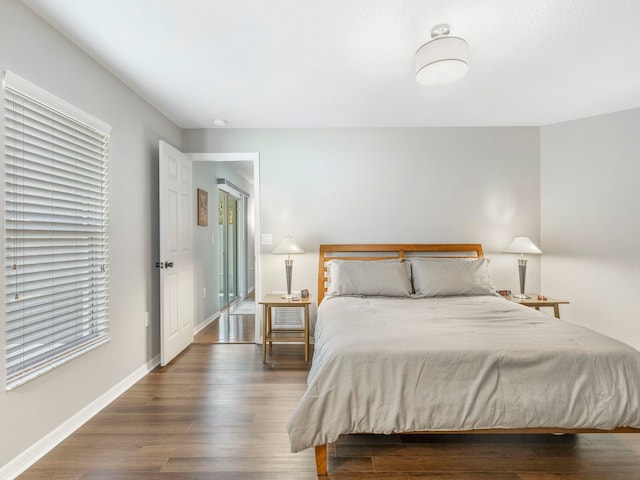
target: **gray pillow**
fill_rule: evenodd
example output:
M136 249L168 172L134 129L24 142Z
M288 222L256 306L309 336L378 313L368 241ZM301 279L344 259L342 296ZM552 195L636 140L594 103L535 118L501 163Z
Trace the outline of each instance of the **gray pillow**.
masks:
M412 294L410 265L405 262L382 260L365 261L351 260L332 260L327 262L328 270L328 277L327 296L374 296L407 297Z
M488 267L489 263L488 258L471 259L421 258L413 258L408 261L411 265L413 286L416 297L487 295L495 295L496 292L491 280Z

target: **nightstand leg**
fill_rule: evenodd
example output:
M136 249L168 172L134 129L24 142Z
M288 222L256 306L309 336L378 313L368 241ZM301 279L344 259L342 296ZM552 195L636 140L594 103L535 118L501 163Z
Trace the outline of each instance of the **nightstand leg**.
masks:
M269 350L271 354L273 342L271 337L272 327L273 307L269 306L268 323L268 330L270 339L269 342Z
M309 358L309 336L310 334L309 329L310 331L309 324L309 306L307 303L304 308L305 322L305 333L304 331L305 339L305 362L308 362Z
M554 309L554 314L556 318L560 318L559 307L560 306L556 303L553 305Z
M268 305L264 305L263 312L263 320L262 343L262 362L265 363L266 361L266 349L267 327L267 317L269 313L269 309Z

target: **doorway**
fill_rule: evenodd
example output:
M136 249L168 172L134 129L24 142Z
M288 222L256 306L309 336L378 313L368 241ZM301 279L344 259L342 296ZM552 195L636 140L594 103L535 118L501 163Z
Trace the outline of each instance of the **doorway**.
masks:
M261 342L260 312L256 312L256 299L259 295L259 267L260 263L259 236L259 155L254 153L216 154L192 154L188 156L194 160L195 176L197 187L209 191L209 227L199 227L196 232L196 291L203 291L203 302L196 301L196 343L226 343ZM219 332L210 331L217 323Z

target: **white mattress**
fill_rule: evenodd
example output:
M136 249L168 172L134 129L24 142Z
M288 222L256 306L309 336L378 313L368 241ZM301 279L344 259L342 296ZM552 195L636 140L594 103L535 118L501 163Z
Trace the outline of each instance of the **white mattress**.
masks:
M325 299L319 307L315 335L315 349L307 389L288 422L291 451L296 451L336 441L340 434L364 432L379 433L537 427L610 429L620 426L640 427L640 353L627 345L592 331L498 297L480 296L419 299L337 297Z

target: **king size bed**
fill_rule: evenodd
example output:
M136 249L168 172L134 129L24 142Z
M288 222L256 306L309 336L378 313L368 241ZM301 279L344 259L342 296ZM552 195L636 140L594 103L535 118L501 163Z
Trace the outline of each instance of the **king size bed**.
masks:
M340 435L358 433L391 434L413 432L448 433L547 433L640 432L640 353L621 342L496 296L481 245L475 244L413 245L321 245L319 254L318 303L314 354L306 391L287 423L292 452L315 447L317 474L327 473L327 444L335 442Z

